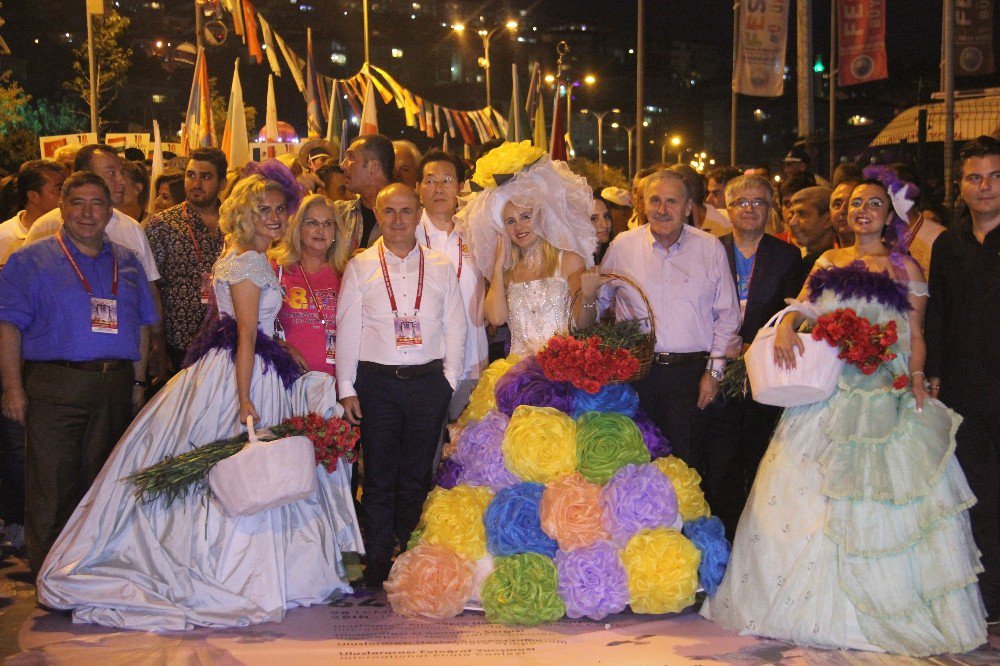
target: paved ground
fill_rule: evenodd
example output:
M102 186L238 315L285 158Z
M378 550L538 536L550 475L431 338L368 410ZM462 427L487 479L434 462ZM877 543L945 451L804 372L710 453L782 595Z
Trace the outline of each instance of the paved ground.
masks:
M68 614L43 611L36 606L33 586L23 562L12 558L0 562L0 659L9 664L59 664L111 666L117 664L300 664L325 663L350 664L425 664L429 666L509 664L645 664L668 666L719 664L807 664L811 666L888 666L925 664L982 666L1000 664L1000 630L991 634L993 645L965 655L920 660L868 653L803 649L780 642L736 635L692 613L664 616L639 616L626 613L599 622L569 620L534 628L510 628L486 623L481 613L469 612L447 621L408 620L392 613L383 596L344 599L328 605L290 611L284 621L228 630L201 629L164 634L111 630L91 625L74 625Z

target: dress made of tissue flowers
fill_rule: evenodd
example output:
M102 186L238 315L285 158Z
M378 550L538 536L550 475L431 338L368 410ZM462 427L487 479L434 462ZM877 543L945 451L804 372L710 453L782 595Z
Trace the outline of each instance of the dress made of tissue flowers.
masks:
M846 267L822 266L810 280L811 297L821 314L849 307L873 323L895 321L900 337L893 350L899 355L867 377L851 364L846 365L835 392L827 401L786 409L764 457L739 525L728 569L716 595L704 603L701 614L739 633L767 636L803 645L882 651L916 656L967 652L986 641L985 614L976 580L982 565L970 529L967 508L976 503L954 454L956 430L962 418L936 400L927 399L920 414L909 389L893 389L894 376L908 375L909 337L907 286L856 263ZM926 284L909 283L909 292L926 296Z

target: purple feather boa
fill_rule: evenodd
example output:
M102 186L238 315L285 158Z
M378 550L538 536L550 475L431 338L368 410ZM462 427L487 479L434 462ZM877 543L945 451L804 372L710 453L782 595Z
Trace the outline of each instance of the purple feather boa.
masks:
M878 272L870 271L862 261L855 261L845 267L828 267L817 269L808 280L808 286L810 293L810 301L816 302L824 290L830 289L842 299L863 298L870 302L874 299L885 306L902 313L908 312L911 308L906 286L893 279L887 271Z
M226 314L221 314L217 319L208 323L192 344L185 357L183 367L187 368L203 357L212 349L224 349L229 351L230 358L235 362L237 335L237 325L235 319ZM263 362L265 375L270 369L276 372L287 390L303 374L290 355L273 339L258 329L255 353Z

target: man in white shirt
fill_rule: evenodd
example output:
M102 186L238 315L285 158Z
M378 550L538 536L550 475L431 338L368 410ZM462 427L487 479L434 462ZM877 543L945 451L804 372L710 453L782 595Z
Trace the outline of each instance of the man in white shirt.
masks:
M416 231L417 243L446 254L457 272L466 317L467 331L465 358L462 373L448 409L448 419L457 419L466 406L480 374L488 363L488 347L483 306L485 295L485 281L470 253L469 248L454 229L454 216L458 207L458 195L464 169L458 159L444 151L432 150L423 158L418 168L418 193L423 209L420 223Z
M362 504L365 513L367 566L363 585L377 588L387 579L395 546L405 551L409 535L418 524L421 508L431 484L432 464L450 399L464 368L466 323L461 292L454 267L446 255L417 243L416 230L420 220L420 206L414 191L399 183L386 186L375 199L375 210L382 236L373 246L351 259L344 272L337 312L337 368L338 392L348 420L361 424L361 449L364 460Z
M26 162L20 167L17 178L17 191L23 209L10 219L0 224L0 268L4 265L11 254L23 245L30 229L36 220L52 210L58 208L62 184L65 179L65 173L61 164L53 160L41 159Z

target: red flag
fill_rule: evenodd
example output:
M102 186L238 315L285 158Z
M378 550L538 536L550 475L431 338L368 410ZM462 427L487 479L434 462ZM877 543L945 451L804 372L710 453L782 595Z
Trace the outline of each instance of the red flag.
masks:
M554 100L554 109L551 134L550 137L550 156L552 160L567 161L567 149L565 137L566 104L565 95L567 91L566 81L559 79L556 86Z
M888 78L885 42L885 0L839 0L838 11L838 55L839 85L845 86L869 82Z
M258 35L258 31L255 10L248 0L242 0L244 15L246 37L249 55L259 64L263 61L263 53Z

